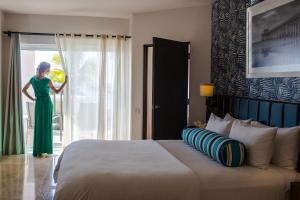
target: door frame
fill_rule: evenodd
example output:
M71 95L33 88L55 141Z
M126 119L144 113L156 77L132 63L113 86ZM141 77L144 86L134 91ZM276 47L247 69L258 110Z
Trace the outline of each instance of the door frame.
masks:
M143 47L143 109L142 129L142 139L147 139L147 117L148 115L147 110L148 82L148 49L149 47L153 47L153 44L144 44ZM188 107L187 114L187 123L189 123L189 108L190 102L189 104L190 94L190 62L191 56L190 58L191 48L191 43L189 42L185 42L188 43L188 68L188 89L187 100L187 109ZM154 58L154 57L155 56L151 57Z
M153 44L145 44L143 47L143 114L142 135L142 139L146 139L147 137L147 104L148 86L148 49L149 47L153 47Z

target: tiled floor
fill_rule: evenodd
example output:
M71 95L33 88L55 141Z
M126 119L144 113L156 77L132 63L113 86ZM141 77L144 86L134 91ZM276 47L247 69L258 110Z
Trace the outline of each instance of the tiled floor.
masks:
M0 157L0 200L30 200L34 199L41 200L52 200L55 190L55 184L52 177L53 172L58 158L57 154L47 158L34 158L32 155L28 154L26 155L10 156L6 156Z

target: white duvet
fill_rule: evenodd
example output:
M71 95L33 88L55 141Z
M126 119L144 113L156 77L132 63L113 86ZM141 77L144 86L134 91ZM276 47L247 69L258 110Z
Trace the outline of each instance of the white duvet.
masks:
M288 170L271 165L265 170L245 165L241 167L232 168L230 167L225 167L212 160L203 154L187 145L182 141L158 141L161 145L179 160L191 169L198 177L198 182L200 186L200 198L197 200L285 200L289 199L289 195L290 183L296 180L300 181L297 177L299 175L296 171Z
M193 171L183 164L157 143L153 141L107 141L85 140L84 141L74 142L65 149L59 160L55 170L54 177L57 183L55 196L54 199L59 200L136 200L199 200L199 188L197 178Z
M220 200L283 200L288 198L290 182L294 181L298 173L272 166L265 170L247 166L232 168L225 167L185 144L183 141L159 141L157 142L149 140L145 141L105 141L87 140L73 143L67 147L59 159L54 175L57 184L55 196L56 200L79 200L83 199L96 200Z

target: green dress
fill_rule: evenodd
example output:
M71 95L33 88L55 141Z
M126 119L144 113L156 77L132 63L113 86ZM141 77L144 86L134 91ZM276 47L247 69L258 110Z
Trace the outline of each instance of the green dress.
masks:
M52 145L52 123L53 111L53 107L50 96L50 90L48 85L51 79L45 78L39 79L33 76L30 81L33 87L36 99L35 104L35 118L34 131L33 152L33 156L38 156L44 153L52 154L53 150Z

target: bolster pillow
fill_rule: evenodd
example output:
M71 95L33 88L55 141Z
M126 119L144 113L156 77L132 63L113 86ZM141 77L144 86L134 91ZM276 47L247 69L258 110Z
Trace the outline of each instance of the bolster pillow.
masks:
M236 167L240 166L244 163L245 157L245 146L240 142L223 136L219 134L205 129L199 128L185 128L182 132L182 138L184 142L203 153L214 160L228 167Z

